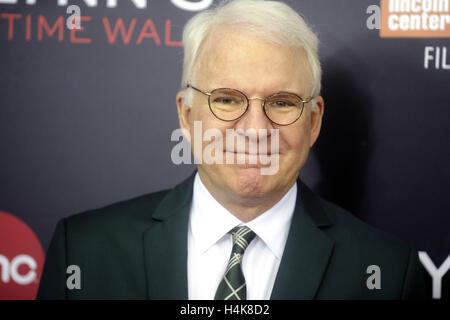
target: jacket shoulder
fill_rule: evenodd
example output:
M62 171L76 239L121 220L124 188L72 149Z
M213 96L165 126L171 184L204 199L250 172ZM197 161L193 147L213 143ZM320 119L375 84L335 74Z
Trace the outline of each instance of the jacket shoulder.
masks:
M65 218L66 225L75 228L79 227L85 230L88 228L93 228L97 232L104 230L106 228L118 228L122 229L132 225L138 225L143 223L148 226L148 224L152 222L152 214L160 202L170 190L161 190L163 191L154 192L118 202L102 207L75 214Z
M370 225L343 208L329 201L320 198L321 203L327 215L335 227L335 235L343 237L345 234L357 238L360 242L361 245L370 245L377 246L381 248L387 246L392 249L396 248L404 250L409 250L411 246L409 243L389 233Z
M337 205L320 198L322 206L332 223L332 227L327 229L326 234L335 241L335 252L333 262L339 264L339 268L347 268L349 273L348 278L353 274L359 274L364 276L359 282L364 283L374 269L369 269L374 267L381 271L382 279L382 290L362 290L362 296L368 299L375 298L387 299L391 298L400 299L422 299L426 297L425 280L425 273L419 262L417 250L409 243L391 234L371 226ZM351 288L351 284L346 287Z
M146 297L144 265L142 247L143 233L155 223L152 214L168 191L164 190L119 202L100 208L79 213L60 220L55 231L48 253L39 291L39 299L105 299L141 299ZM65 268L70 265L77 265L82 273L82 290L67 290L65 286Z

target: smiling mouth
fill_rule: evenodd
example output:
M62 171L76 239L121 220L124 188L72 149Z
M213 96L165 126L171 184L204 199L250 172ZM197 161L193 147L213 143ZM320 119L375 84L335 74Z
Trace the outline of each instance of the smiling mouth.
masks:
M272 153L271 152L263 153L255 153L241 152L229 151L225 150L224 153L229 153L237 155L250 156L257 156L255 157L264 156L268 156L268 157L272 156ZM281 153L274 153L273 155L279 155Z
M255 153L241 152L229 151L225 150L224 152L227 156L232 155L233 163L229 163L240 167L251 168L257 168L266 167L270 166L273 161L274 161L273 157L279 157L279 153L273 154L268 152L266 153Z

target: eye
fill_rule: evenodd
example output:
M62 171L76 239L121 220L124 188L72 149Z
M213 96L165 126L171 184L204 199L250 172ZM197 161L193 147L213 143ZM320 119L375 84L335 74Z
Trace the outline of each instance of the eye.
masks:
M288 99L276 99L278 100L270 101L269 103L271 107L280 109L287 108L291 107L296 106L296 102Z
M282 93L274 96L268 99L267 103L269 108L275 109L281 111L287 111L292 110L297 107L302 105L301 104L301 100L300 100L295 96L291 94L286 94Z
M215 101L213 102L222 104L227 105L231 104L236 103L236 99L234 99L231 97L218 97L213 100Z
M273 105L277 107L285 107L292 106L292 104L291 103L287 101L277 100L278 101L274 101Z

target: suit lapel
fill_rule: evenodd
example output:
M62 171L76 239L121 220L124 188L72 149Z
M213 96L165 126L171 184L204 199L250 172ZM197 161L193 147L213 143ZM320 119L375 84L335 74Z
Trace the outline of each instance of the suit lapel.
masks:
M317 198L299 179L298 182L298 189L296 206L284 252L281 261L272 293L271 299L290 299L294 300L301 299L314 299L326 270L327 265L333 249L334 243L321 229L329 227L331 223L326 215Z
M192 194L194 174L172 190L166 195L153 213L152 218L160 222L145 231L143 240L146 277L148 298L159 300L188 300L187 268L187 253L188 225L190 206Z
M160 300L188 300L187 261L187 247L189 215L195 172L189 178L169 192L163 199L151 217L160 222L145 231L143 239L145 268L146 268L148 298ZM271 299L314 299L326 270L327 265L332 253L334 242L321 229L332 226L317 198L308 187L298 180L298 190L295 210L285 248L272 293Z

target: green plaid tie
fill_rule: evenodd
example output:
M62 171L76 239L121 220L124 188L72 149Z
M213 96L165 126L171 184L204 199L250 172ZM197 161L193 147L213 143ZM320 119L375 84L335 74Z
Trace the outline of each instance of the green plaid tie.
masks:
M255 236L255 233L249 228L245 226L233 228L230 232L233 237L233 246L231 256L221 283L219 285L215 296L215 300L246 300L246 285L241 266L243 256L246 248Z

